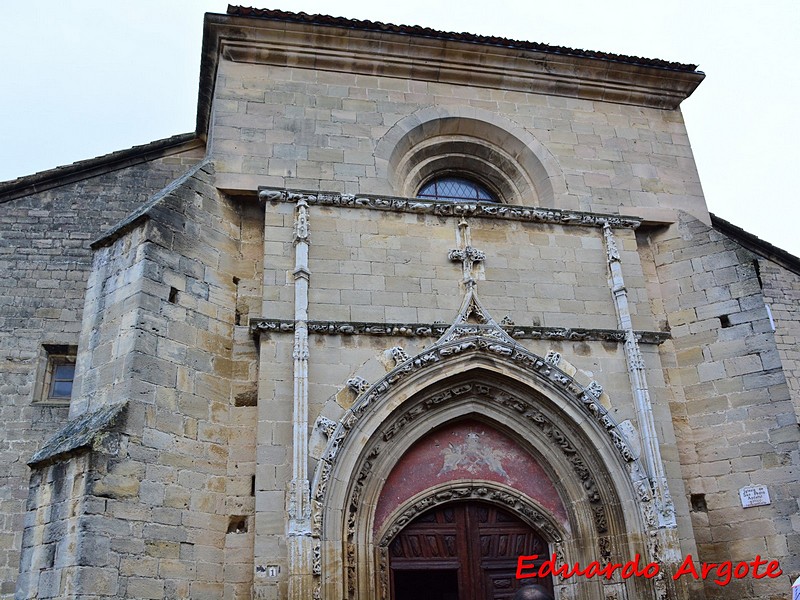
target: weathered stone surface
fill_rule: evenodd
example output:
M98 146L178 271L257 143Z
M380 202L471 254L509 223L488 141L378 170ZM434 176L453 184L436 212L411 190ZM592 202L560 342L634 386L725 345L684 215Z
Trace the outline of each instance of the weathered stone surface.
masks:
M86 413L71 421L59 431L36 452L27 463L32 467L36 467L40 464L57 458L79 449L95 447L102 444L102 436L107 433L121 416L127 405L126 401L100 407L96 410Z
M683 70L636 65L636 88L597 98L598 68L621 69L614 61L543 52L539 59L581 67L551 89L517 89L526 73L485 69L503 56L514 66L526 62L500 46L451 40L442 46L439 67L421 61L436 39L383 31L313 25L311 17L236 16L210 15L208 53L204 56L199 134L210 141L203 157L198 146L78 178L72 169L62 185L4 203L0 321L4 359L0 364L1 490L0 581L17 579L16 598L379 598L390 581L374 519L378 504L391 532L433 504L457 499L495 503L538 530L567 561L627 560L634 551L671 569L687 554L708 562L752 560L755 553L780 561L785 572L798 571L797 443L799 264L756 254L741 239L710 224L680 111L658 109L666 91L643 97L653 75L668 87L682 84ZM484 181L503 202L437 202L412 198L421 186L445 171ZM712 581L670 583L636 579L607 585L607 597L700 599L722 594ZM79 347L71 406L43 401L47 348ZM414 443L428 438L427 479L416 479L408 507L380 494L398 462L412 465ZM531 504L509 475L508 459L521 452L543 467L554 488ZM723 590L745 600L778 595L778 582L747 579ZM766 484L772 504L746 510L737 503L740 487ZM596 582L571 581L578 597L603 595ZM453 423L470 424L456 444L437 436ZM318 55L308 40L338 45L336 57ZM495 454L475 442L503 437L505 453ZM4 583L0 595L10 598L15 586ZM387 46L401 52L386 62Z

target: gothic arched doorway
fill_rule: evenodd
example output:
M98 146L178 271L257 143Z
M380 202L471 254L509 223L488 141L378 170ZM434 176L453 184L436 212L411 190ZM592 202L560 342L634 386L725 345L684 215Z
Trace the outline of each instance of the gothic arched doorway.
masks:
M548 556L548 543L529 526L510 513L496 506L480 502L462 502L446 504L421 514L398 533L389 546L389 562L393 600L510 600L521 583L539 583L552 591L552 582L549 577L542 580L516 580L517 556L538 554L542 563Z

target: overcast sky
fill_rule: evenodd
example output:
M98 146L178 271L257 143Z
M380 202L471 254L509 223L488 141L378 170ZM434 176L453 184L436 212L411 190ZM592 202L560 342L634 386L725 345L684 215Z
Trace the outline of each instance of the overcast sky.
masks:
M800 110L795 106L800 90L797 61L800 44L800 3L796 0L697 0L651 1L599 0L444 2L405 0L398 2L275 0L255 6L421 26L450 31L459 31L697 64L708 77L682 107L710 211L799 256L800 234L792 231L800 212L800 199L793 176L800 171ZM203 17L204 12L226 12L227 2L215 0L138 0L134 2L40 0L2 5L3 34L0 38L0 159L0 182L194 129Z

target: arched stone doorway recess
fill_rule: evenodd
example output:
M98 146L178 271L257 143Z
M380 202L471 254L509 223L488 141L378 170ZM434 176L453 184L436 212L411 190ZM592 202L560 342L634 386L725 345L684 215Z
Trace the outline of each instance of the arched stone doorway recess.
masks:
M490 600L509 600L521 584L515 577L518 555L538 554L541 558L536 562L540 565L548 554L549 545L536 531L513 514L497 506L477 501L448 503L429 510L418 516L397 534L388 546L388 564L390 580L390 597L394 600L453 600L479 598ZM534 581L552 590L552 577Z
M314 573L317 597L358 599L389 598L388 545L391 527L402 528L412 517L437 504L448 501L476 499L500 506L537 530L565 563L625 562L638 553L647 561L659 559L652 498L641 484L641 471L607 415L600 414L586 389L538 356L496 340L466 338L438 346L406 361L362 393L330 433L328 445L317 466L312 492L312 522L315 541ZM555 486L566 510L566 524L560 524L552 513L523 493L500 482L451 482L403 502L376 534L376 509L386 478L414 443L438 427L463 419L474 419L502 433L537 460ZM555 581L556 597L578 600L656 598L654 581L641 578L613 581L572 577L569 581Z
M410 446L393 468L382 487L375 511L375 538L380 554L380 578L389 582L389 597L395 600L423 600L425 592L438 600L446 598L501 600L511 597L520 584L515 575L518 556L537 554L542 562L556 550L569 532L567 513L557 489L537 460L514 441L481 419L465 418L448 422L425 435ZM552 579L547 576L543 584L552 589Z

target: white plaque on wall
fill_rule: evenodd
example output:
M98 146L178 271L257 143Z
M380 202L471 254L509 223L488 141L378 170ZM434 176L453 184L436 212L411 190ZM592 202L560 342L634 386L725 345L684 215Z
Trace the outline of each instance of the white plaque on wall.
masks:
M740 498L743 508L747 508L767 505L771 504L768 490L766 486L762 485L757 485L753 486L747 486L740 489L739 492Z

